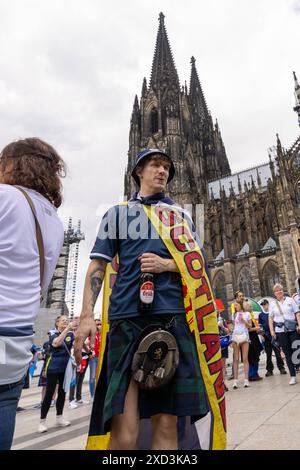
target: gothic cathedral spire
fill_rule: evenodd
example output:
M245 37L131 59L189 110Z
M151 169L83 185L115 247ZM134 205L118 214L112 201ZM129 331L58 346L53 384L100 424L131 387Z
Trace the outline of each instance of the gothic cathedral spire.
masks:
M295 94L296 104L294 108L294 111L297 113L298 117L298 123L300 127L300 86L298 82L297 77L295 72L293 72L295 85Z
M190 86L189 101L193 111L199 115L202 121L208 119L209 115L203 91L200 82L196 68L195 63L196 61L194 57L191 57L191 64L192 66L191 71Z
M167 87L173 87L179 91L179 80L176 68L174 62L165 26L164 21L165 17L161 11L159 18L159 27L157 35L155 51L152 66L150 84L150 88L157 92L160 88L161 92Z
M159 23L149 85L144 77L142 88L142 92L140 101L135 97L130 126L128 160L125 178L125 193L128 198L136 188L130 176L138 151L147 148L160 148L170 153L176 169L176 175L168 187L168 193L180 204L196 204L209 199L208 181L230 174L230 169L220 131L219 126L215 128L205 100L195 64L195 58L191 60L192 67L189 94L186 86L181 89L179 80L167 34L164 15L160 12Z

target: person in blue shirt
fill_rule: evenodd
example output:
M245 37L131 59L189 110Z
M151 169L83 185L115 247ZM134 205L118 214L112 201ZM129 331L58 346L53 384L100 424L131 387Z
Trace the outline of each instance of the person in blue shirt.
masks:
M272 338L269 326L269 303L267 299L263 299L260 303L263 311L259 315L259 325L263 333L262 333L264 340L264 347L266 354L267 359L266 366L266 372L265 376L268 377L273 375L274 366L272 360L272 352L274 351L276 359L277 366L279 370L282 375L287 374L286 369L285 371L284 363L279 350L272 343Z
M95 395L91 426L99 409L101 434L110 433L109 450L132 450L138 447L140 419L151 419L152 429L151 449L178 449L179 435L177 431L177 417L190 417L192 422L208 413L208 405L194 340L190 332L186 319L181 278L177 265L143 209L143 205L175 205L174 201L164 195L166 184L172 180L175 170L172 160L164 151L157 149L147 149L138 154L132 175L140 190L135 193L126 206L119 205L111 208L103 217L95 244L90 255L91 260L86 277L80 325L76 335L74 351L77 364L81 362L81 351L84 340L91 335L91 347L94 343L96 331L93 309L100 292L107 264L118 254L119 258L119 270L111 295L108 316L110 326L104 363L107 368L106 379L102 381L102 374ZM141 333L148 326L158 324L169 331L177 340L179 352L179 364L174 377L163 387L156 391L140 389L137 383L131 376L131 364ZM139 292L141 273L150 273L154 275L155 294L150 313L141 313L139 309ZM195 229L190 218L185 216L194 236ZM183 208L177 208L184 217ZM102 394L105 398L102 404Z
M50 354L45 367L45 373L47 380L45 396L42 403L41 410L41 417L38 432L42 433L47 431L46 419L57 384L58 384L58 391L56 403L56 408L57 414L56 425L62 427L69 426L71 423L63 418L63 411L66 393L63 388L65 373L67 366L70 357L74 339L74 334L72 330L78 325L76 321L69 323L68 317L64 315L61 315L57 317L55 324L55 330L51 331L49 336L50 350Z

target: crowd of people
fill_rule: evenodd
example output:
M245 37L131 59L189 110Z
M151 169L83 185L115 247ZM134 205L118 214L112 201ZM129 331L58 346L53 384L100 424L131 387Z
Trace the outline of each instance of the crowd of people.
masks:
M299 368L300 360L298 356L300 349L300 306L293 297L285 296L282 284L276 283L273 288L274 298L265 298L260 301L261 312L255 316L252 310L252 304L240 290L235 293L235 299L231 306L231 317L225 321L218 307L218 321L223 363L223 370L224 380L226 380L226 360L230 346L233 351L233 358L232 373L228 380L233 379L233 390L238 389L239 363L243 362L244 378L244 387L249 388L249 381L259 381L263 379L259 374L259 364L261 353L266 352L266 370L265 377L272 377L274 368L272 356L274 354L279 372L283 375L287 374L285 362L290 375L289 385L296 385L296 372ZM229 387L225 386L227 392Z
M79 324L78 320L69 322L68 317L64 315L59 315L56 320L54 329L49 332L49 340L44 344L42 353L44 362L40 376L39 385L43 386L40 421L38 432L42 433L48 430L46 419L51 405L55 400L56 408L56 425L62 427L69 426L71 422L63 418L63 412L66 394L69 392L69 408L74 409L81 405L89 404L89 401L82 400L82 387L84 379L88 366L90 367L89 382L91 398L93 400L95 386L96 372L100 343L100 336L101 320L95 320L97 328L96 339L94 347L90 346L90 338L83 344L82 359L80 365L76 367L73 352L74 335ZM68 365L74 366L76 373L73 381L67 380L67 375Z
M42 351L44 363L39 381L42 391L38 431L42 433L48 430L46 419L52 404L56 405L56 425L63 428L71 424L63 415L67 393L71 410L82 404L82 385L88 366L90 370L90 392L93 403L87 449L136 450L142 440L144 448L155 450L173 450L194 448L224 449L226 445L224 381L215 387L215 373L210 366L219 362L220 345L213 341L204 352L200 341L220 331L223 373L225 378L228 347L233 348L233 390L238 388L239 361L244 363L244 387L259 379L259 362L261 350L265 349L267 356L267 378L273 374L272 351L276 354L277 366L282 374L286 373L282 356L283 352L290 375L290 385L296 384L297 363L294 348L300 328L300 313L294 300L285 296L281 284L274 285L274 302L263 301L259 321L254 317L251 304L240 291L236 293L230 318L216 318L208 267L200 239L190 215L165 194L166 187L175 175L175 166L169 154L159 149L146 149L138 153L131 173L138 190L127 203L115 205L102 218L86 275L80 319L71 321L64 315L58 316ZM55 149L39 138L28 138L7 144L0 156L0 450L10 449L13 439L17 407L29 367L36 361L37 353L32 346L34 334L33 327L40 308L41 294L48 290L64 241L64 228L56 212L62 202L61 178L65 175L65 164ZM94 320L94 309L104 282L102 327L100 339L100 321ZM95 387L96 369L98 380Z
M82 400L82 390L83 382L87 371L89 368L89 388L91 400L93 400L95 387L96 375L100 345L100 339L101 321L98 319L95 320L97 331L93 349L90 344L90 338L87 339L83 347L81 364L77 366L74 357L74 350L73 346L76 330L79 324L78 318L70 322L68 316L64 315L60 315L56 319L54 328L48 332L48 340L44 342L41 348L34 344L31 349L33 356L26 374L23 390L30 388L30 384L34 376L35 372L38 372L38 360L44 361L42 367L39 373L38 387L42 387L41 400L34 408L40 408L41 412L40 423L38 428L38 432L42 433L47 431L46 419L50 408L56 406L56 425L62 427L72 424L62 417L66 396L69 392L69 409L75 409L81 405L88 405L90 400ZM68 373L69 366L73 366L74 373L73 380ZM17 412L24 411L24 408L18 407Z

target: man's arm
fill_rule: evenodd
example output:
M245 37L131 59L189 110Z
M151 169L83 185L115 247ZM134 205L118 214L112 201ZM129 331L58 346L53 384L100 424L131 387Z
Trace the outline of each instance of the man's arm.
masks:
M268 319L270 331L272 338L276 338L276 334L274 329L273 316L269 315L271 314L269 313Z
M55 348L60 347L68 334L73 328L75 325L76 327L76 321L74 321L70 323L52 342L52 346Z
M80 324L76 333L74 349L74 353L77 364L79 365L82 359L82 355L81 354L84 342L88 336L91 336L91 340L90 344L92 349L94 346L97 329L94 319L94 308L100 292L105 273L107 262L100 259L95 259L90 262L86 275L83 298L82 312L80 316Z

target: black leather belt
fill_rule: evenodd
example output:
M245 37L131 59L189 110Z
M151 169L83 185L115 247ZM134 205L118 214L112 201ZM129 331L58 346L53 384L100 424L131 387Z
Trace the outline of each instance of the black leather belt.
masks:
M0 393L2 393L12 389L18 386L23 383L24 383L24 377L23 378L17 382L15 382L13 383L0 385Z

